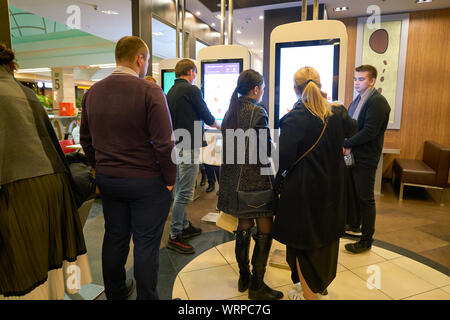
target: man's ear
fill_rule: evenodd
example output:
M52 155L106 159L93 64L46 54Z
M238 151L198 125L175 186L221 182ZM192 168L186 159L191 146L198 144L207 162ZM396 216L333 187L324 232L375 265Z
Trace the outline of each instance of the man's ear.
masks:
M370 81L370 85L373 86L374 86L375 82L376 82L376 78L372 78Z

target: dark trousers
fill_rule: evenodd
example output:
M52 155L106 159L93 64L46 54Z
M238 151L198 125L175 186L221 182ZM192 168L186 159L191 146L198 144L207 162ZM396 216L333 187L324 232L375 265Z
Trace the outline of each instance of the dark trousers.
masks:
M96 173L96 180L101 193L105 223L105 232L102 250L102 267L105 290L107 299L123 299L126 288L125 282L126 278L125 264L129 253L129 244L132 235L134 246L134 275L136 282L137 300L158 300L157 285L157 280L159 264L159 249L164 226L168 215L172 199L171 192L166 188L162 177L147 179L118 178Z
M205 164L206 173L209 185L215 185L216 179L217 176L217 181L221 180L220 179L220 166L216 166L210 165Z
M361 221L362 240L372 240L375 229L375 223L376 211L374 193L374 189L376 168L361 165L356 163L355 167L351 168L351 176L356 196L356 206L357 216L360 217Z

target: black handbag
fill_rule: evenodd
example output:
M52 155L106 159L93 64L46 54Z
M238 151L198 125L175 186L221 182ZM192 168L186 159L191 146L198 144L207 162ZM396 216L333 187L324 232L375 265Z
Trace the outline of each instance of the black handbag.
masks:
M270 189L258 191L239 191L240 182L243 168L242 164L241 168L237 186L236 190L238 199L238 213L247 214L252 213L256 213L268 211L273 211L274 207L273 208L275 198L272 184L272 180L270 176L268 176L271 185ZM254 110L253 110L250 121L250 128L252 123L253 118ZM248 137L246 137L246 151L247 147Z
M296 166L307 154L311 152L318 143L322 137L324 133L327 126L327 122L325 120L324 126L320 135L316 141L302 156L298 158L294 164L288 169L277 175L275 180L274 183L274 191L275 195L279 198L282 191L287 176L289 172L293 172L292 171Z

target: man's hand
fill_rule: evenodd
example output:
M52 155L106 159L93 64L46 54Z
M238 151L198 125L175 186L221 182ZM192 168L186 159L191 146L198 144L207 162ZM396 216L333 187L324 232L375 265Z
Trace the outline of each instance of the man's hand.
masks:
M171 186L166 186L166 188L170 191L172 191L174 186L173 185Z
M343 148L343 154L346 156L350 154L351 150L352 149Z

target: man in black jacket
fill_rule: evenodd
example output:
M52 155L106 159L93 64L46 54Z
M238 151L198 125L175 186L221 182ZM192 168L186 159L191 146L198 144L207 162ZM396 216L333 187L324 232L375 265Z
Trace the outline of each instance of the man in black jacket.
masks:
M374 194L375 175L379 159L382 152L385 131L389 120L390 107L387 101L374 87L377 75L377 69L370 65L363 65L355 69L354 85L355 89L359 94L349 107L349 115L358 122L358 133L344 142L345 154L352 152L355 160L355 166L351 168L351 175L356 193L357 208L361 221L361 229L362 233L361 240L355 243L347 244L344 248L353 253L360 253L369 250L373 241L373 235L375 231L375 220L376 212Z
M193 196L199 168L199 152L201 147L208 146L204 137L204 129L203 122L210 126L220 129L202 97L200 89L193 84L197 74L197 69L194 62L189 59L183 59L178 62L175 67L175 73L177 78L173 86L169 91L167 95L167 99L171 115L176 142L176 149L178 160L177 174L170 232L167 248L186 254L194 253L194 249L185 239L201 234L201 229L193 226L187 217L186 211L186 207Z

